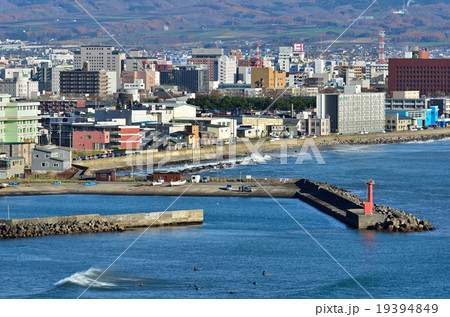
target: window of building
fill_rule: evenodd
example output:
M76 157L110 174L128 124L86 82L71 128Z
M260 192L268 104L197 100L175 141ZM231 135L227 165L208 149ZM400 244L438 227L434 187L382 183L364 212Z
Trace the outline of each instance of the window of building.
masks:
M47 162L42 162L41 165L43 167L48 167L49 165L49 163Z

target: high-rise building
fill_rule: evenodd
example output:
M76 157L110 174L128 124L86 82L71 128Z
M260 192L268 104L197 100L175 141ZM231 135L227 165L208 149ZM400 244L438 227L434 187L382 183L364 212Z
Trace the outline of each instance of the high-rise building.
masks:
M179 66L171 70L162 70L160 73L160 85L173 85L178 86L179 90L184 90L188 92L195 93L199 92L204 93L209 92L209 73L207 68L193 65L189 65L185 66Z
M39 102L11 102L9 95L0 95L0 143L19 143L23 142L34 143L38 143L39 128L40 126L38 114Z
M286 72L282 71L274 71L273 68L252 68L251 71L252 72L251 77L251 88L262 88L265 92L265 89L270 88L286 88Z
M233 84L235 81L237 66L236 68L237 63L235 55L230 57L224 55L219 58L218 59L217 63L218 75L218 81L223 84Z
M70 71L60 72L60 91L61 95L86 95L86 94L94 96L106 96L108 93L108 78L106 70L94 71L90 70L89 63L85 63L86 66L81 70Z
M363 132L379 132L385 129L385 93L361 93L359 87L355 89L347 89L347 93L339 93L317 94L317 114L318 118L323 118L330 117L330 125L332 133L353 134Z
M46 62L41 62L39 67L38 68L37 75L39 83L39 91L42 93L47 92L51 92L52 90L52 66L51 61L44 61Z
M346 62L340 62L338 66L338 74L344 77L345 79L347 76L347 72L351 73L355 79L356 78L361 79L362 77L363 71L365 70L363 66L357 65L350 65Z
M120 77L122 70L122 62L126 56L122 53L121 53L112 46L81 46L81 50L74 52L74 67L77 71L83 68L83 65L87 60L90 64L90 71L99 71L103 70L116 72L117 79L117 83L120 84Z
M279 70L287 72L289 72L291 59L293 56L293 48L291 47L279 47L278 62L278 66Z
M207 49L194 48L192 51L192 58L187 59L187 62L196 65L206 65L209 75L209 81L214 81L215 78L217 78L217 72L215 72L215 66L218 60L224 53L224 49Z
M63 71L68 71L73 70L73 66L69 65L59 65L52 68L52 92L57 95L61 94L60 93L60 73Z
M429 96L450 95L450 59L446 58L434 59L429 58L428 50L420 51L416 48L412 53L412 58L389 59L389 78L388 93L391 95L393 91L418 90L421 96Z

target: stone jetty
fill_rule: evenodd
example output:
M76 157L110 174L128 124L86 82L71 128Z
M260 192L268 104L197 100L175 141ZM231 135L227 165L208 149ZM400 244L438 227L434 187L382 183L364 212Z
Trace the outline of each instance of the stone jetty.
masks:
M299 198L309 203L317 208L358 229L362 229L393 232L410 232L436 230L429 221L417 218L413 215L400 210L378 204L374 204L373 215L365 215L363 209L363 200L345 190L335 186L325 183L302 179L297 183L300 189Z
M0 239L37 237L53 235L60 235L78 233L120 232L134 228L139 228L188 225L201 224L203 221L203 210L183 210L179 211L157 212L147 213L127 214L102 216L96 214L65 216L33 218L13 219L0 219Z

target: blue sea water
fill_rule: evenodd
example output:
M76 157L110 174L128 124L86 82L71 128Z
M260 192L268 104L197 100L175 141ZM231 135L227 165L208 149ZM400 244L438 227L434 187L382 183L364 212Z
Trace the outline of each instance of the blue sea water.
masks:
M450 234L449 208L450 162L450 140L389 145L339 146L321 152L326 163L320 166L314 161L306 161L300 165L295 164L297 152L289 151L288 164L280 164L279 154L270 154L271 160L262 165L238 165L233 168L219 171L219 176L251 175L255 177L305 177L339 186L363 197L366 192L365 180L372 177L375 181L374 196L375 202L401 209L431 221L438 231L402 234L356 231L296 199L278 199L279 203L350 273L352 278L301 229L275 201L268 198L182 197L171 206L170 210L204 208L205 222L200 226L171 228L157 228L146 231L81 298L366 298L370 296L352 280L353 276L374 298L448 298L450 294L448 279ZM85 234L0 241L0 298L77 298L143 231L138 230L119 233ZM8 204L13 218L92 213L108 214L161 211L175 201L176 197L153 197L60 195L53 196L0 197L0 217L6 217ZM203 174L216 175L214 170ZM270 274L263 277L262 270Z

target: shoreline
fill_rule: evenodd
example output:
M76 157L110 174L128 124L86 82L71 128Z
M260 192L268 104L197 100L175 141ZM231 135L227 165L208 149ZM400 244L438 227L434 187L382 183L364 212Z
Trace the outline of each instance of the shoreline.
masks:
M427 130L381 133L362 135L335 135L322 137L301 139L283 139L271 142L269 141L258 143L258 140L250 140L251 144L240 143L221 146L217 146L193 150L166 151L146 153L130 157L111 158L88 161L77 162L76 165L89 169L90 171L105 170L127 171L134 169L147 169L156 167L196 163L220 161L238 158L242 158L252 154L252 149L261 153L272 153L287 150L300 149L306 141L313 141L318 148L326 148L339 145L359 145L382 144L392 144L417 141L439 140L447 138L450 138L450 128L439 128Z

